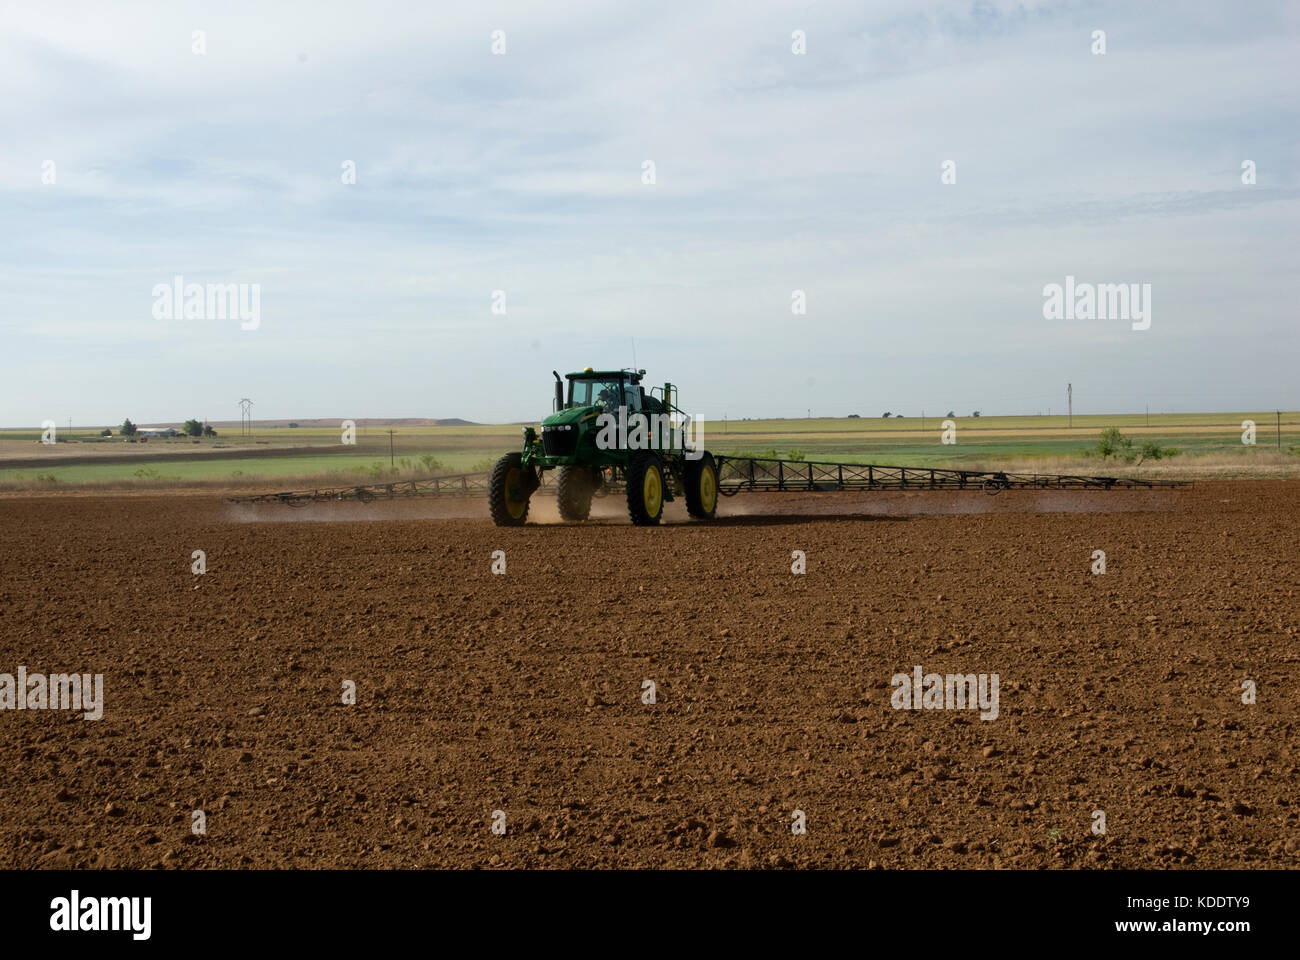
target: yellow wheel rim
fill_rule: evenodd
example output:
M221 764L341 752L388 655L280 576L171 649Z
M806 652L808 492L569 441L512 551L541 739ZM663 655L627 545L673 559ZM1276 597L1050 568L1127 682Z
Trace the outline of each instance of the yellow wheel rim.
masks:
M513 519L520 519L524 514L527 504L527 500L514 500L511 493L518 490L520 485L521 469L516 467L510 469L507 474L505 483L504 498L507 510Z
M646 471L643 486L644 504L648 515L653 518L659 514L662 504L662 478L657 466L649 466Z
M704 512L709 513L715 509L717 498L717 487L715 471L711 466L705 465L701 471L699 485L700 502Z

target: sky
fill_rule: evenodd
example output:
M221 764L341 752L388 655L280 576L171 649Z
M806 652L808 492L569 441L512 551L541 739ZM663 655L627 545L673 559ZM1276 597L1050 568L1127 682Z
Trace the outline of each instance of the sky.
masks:
M1297 256L1300 246L1300 4L1176 2L620 2L98 2L5 0L0 22L0 426L239 419L239 398L252 398L254 418L458 417L481 422L535 421L550 410L552 371L636 366L679 386L682 407L707 420L728 417L1061 413L1072 382L1075 413L1300 410ZM1150 284L1149 329L1122 317L1047 319L1044 287L1077 284ZM240 284L258 296L257 320L167 312L159 287Z

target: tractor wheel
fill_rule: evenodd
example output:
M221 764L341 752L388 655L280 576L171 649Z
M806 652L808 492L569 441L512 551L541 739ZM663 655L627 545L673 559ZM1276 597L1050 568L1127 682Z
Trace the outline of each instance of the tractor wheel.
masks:
M491 516L496 526L519 526L524 524L528 512L530 495L520 452L503 455L494 465L489 476L489 503Z
M685 496L688 513L693 519L713 519L716 510L718 493L717 470L713 457L706 451L699 460L687 461L685 471Z
M629 515L634 525L645 526L658 524L662 514L664 487L664 475L662 460L654 453L642 451L634 453L627 469L627 486L626 491Z
M564 521L583 521L589 518L592 499L595 488L590 469L577 466L566 466L560 468L557 487L557 499L560 515Z

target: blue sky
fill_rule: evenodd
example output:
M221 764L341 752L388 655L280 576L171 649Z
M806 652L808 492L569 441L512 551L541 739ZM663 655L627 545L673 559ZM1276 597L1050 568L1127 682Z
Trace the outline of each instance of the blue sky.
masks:
M708 418L753 416L1061 411L1070 380L1079 412L1299 409L1296 263L1300 242L1300 7L1291 4L814 2L554 3L9 3L0 8L0 326L0 425L237 419L239 397L253 397L255 417L460 417L487 422L534 419L549 408L551 369L632 365L679 384L685 409ZM1152 328L1134 332L1126 320L1044 320L1042 287L1070 275L1083 282L1152 284ZM179 274L189 282L259 284L261 325L244 331L236 319L154 319L152 289ZM791 314L792 290L806 291L807 315ZM1106 55L1091 53L1093 30L1106 31ZM805 31L807 54L792 54L792 31ZM493 290L505 290L506 315L491 312ZM943 161L956 162L956 184L940 182ZM1257 183L1242 184L1242 161L1255 162ZM492 55L494 30L505 31L506 54ZM206 54L193 53L193 30L206 31ZM341 183L343 162L356 163L356 184ZM655 162L656 183L642 183L643 161Z

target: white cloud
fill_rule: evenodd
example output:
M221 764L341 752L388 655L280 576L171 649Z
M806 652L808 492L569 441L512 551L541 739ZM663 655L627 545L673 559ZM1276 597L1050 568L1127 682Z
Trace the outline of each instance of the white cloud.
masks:
M621 363L634 335L642 365L731 416L786 414L790 397L753 381L792 363L816 372L820 413L866 412L940 394L989 395L988 369L1025 385L995 394L1017 404L1054 393L1062 364L1101 366L1154 396L1181 397L1244 340L1268 334L1294 349L1288 252L1296 247L1296 14L1280 9L1243 19L1221 5L912 3L519 4L22 4L0 10L0 85L24 95L0 99L0 196L9 229L0 241L0 330L9 340L0 423L34 423L56 406L81 419L174 419L177 392L259 393L264 416L332 415L345 399L356 413L518 419L545 409L550 368ZM1153 335L1142 345L1109 329L1044 324L1040 287L1067 274L1158 285ZM262 283L264 324L253 334L207 322L160 326L149 319L150 288L178 273L199 281ZM1236 372L1226 389L1280 394L1293 379L1283 348ZM1092 57L1087 40L1095 27L1108 30L1108 55ZM808 318L789 315L791 289L808 290ZM484 382L537 383L535 410L526 389L482 390ZM508 317L489 314L492 289L508 291ZM1239 163L1257 161L1259 185L1240 185ZM807 31L808 55L790 54L791 30ZM489 34L505 29L509 53L492 57ZM957 185L939 184L942 160L957 161ZM191 30L207 30L207 55L190 53ZM44 160L58 163L58 185L39 183ZM657 184L640 183L642 160L656 162ZM356 162L357 184L340 184L342 161ZM238 369L210 362L238 350ZM612 358L569 355L602 346ZM1151 363L1150 342L1169 362Z

